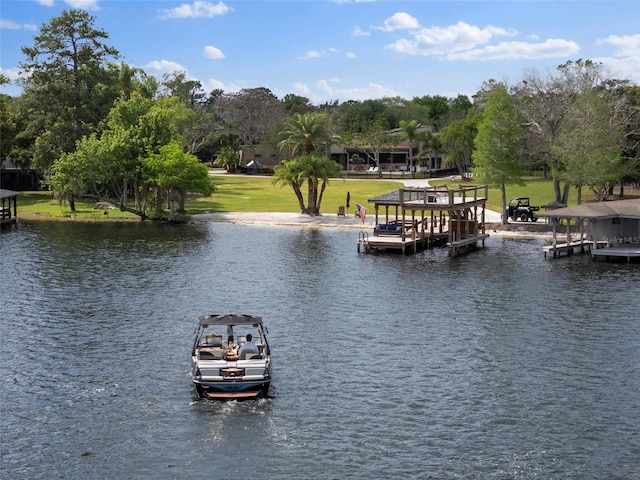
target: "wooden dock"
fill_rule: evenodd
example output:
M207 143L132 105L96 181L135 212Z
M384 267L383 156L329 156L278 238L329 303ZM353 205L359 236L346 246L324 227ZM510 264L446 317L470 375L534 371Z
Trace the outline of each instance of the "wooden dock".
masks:
M549 245L543 247L544 255L546 259L547 254L551 254L555 258L563 255L570 256L577 253L584 253L593 250L593 242L589 241L583 239L569 242L560 243ZM599 242L599 245L603 245L607 242Z
M0 227L11 226L17 224L17 197L21 193L4 189L0 189L0 199L1 203L0 212Z
M615 246L592 250L591 254L594 261L600 258L607 260L614 258L626 259L627 263L631 262L633 258L640 258L640 244L636 245Z
M405 253L414 253L425 248L441 245L447 245L451 257L477 248L480 241L484 248L484 240L490 236L485 232L485 206L489 188L485 185L465 187L454 190L445 186L420 188L411 188L400 189L369 200L375 207L375 228L373 234L362 232L357 242L358 252L368 253L381 250Z
M416 253L427 248L445 245L448 237L448 233L437 233L432 235L428 232L419 232L414 235L411 233L405 236L397 235L398 236L386 235L371 235L367 232L361 232L357 244L358 252L369 253L373 251L392 251L399 252L403 254L410 253Z

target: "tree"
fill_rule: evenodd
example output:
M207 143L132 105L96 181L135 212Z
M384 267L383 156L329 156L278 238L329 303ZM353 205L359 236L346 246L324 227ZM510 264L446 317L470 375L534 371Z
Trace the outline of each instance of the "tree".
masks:
M403 133L403 137L409 141L410 149L409 157L410 165L410 171L414 174L414 166L413 162L414 160L413 149L414 143L418 138L418 127L421 125L415 120L408 121L402 120L399 123L401 129Z
M274 169L274 184L288 185L293 189L299 204L302 213L313 216L320 215L321 205L323 194L331 178L339 177L342 173L342 167L334 161L316 152L312 152L288 160L284 160ZM305 182L307 183L307 204L305 205L302 189Z
M299 114L297 113L285 120L283 129L280 133L280 137L285 137L278 144L280 150L288 149L293 156L307 154L311 153L317 150L322 150L331 143L332 138L326 115L319 113L312 113Z
M15 115L11 106L11 99L8 95L0 94L0 164L8 156L13 144L16 132L16 125ZM0 86L10 82L6 76L0 74Z
M621 151L622 129L612 119L612 113L606 102L593 90L588 90L575 98L567 115L554 150L558 155L563 166L564 176L568 183L577 188L578 194L577 203L582 203L582 186L588 186L599 200L605 199L611 187L623 177L624 173L620 155Z
M477 126L479 113L475 111L463 119L454 121L443 128L440 138L447 153L449 161L453 160L462 178L467 178L471 168L471 159L474 147L474 139L477 133Z
M170 192L167 186L157 180L159 174L157 170L143 168L145 159L154 155L161 155L161 149L169 144L186 145L180 132L184 124L189 122L193 111L184 105L175 97L162 98L155 102L135 92L129 100L120 100L116 102L107 119L105 131L100 135L94 133L78 141L74 152L62 155L60 160L54 165L50 179L53 190L70 202L73 211L73 197L82 194L92 196L102 201L109 201L120 205L121 210L125 210L140 216L143 221L150 211L160 214L163 192ZM171 202L177 195L182 209L185 191L180 184L171 184ZM173 151L162 154L169 162L169 156L176 157ZM128 198L131 194L135 199L134 207L129 205ZM184 163L183 158L178 158L180 166Z
M176 97L183 103L192 107L194 107L203 102L206 96L201 84L202 83L196 80L186 80L186 71L177 71L175 72L163 74L163 80L162 85L166 91L166 96L171 96Z
M600 89L606 82L606 76L602 64L582 59L574 61L569 61L559 66L556 73L543 76L533 70L525 74L521 83L514 88L513 96L517 109L523 117L523 125L527 127L525 142L530 165L546 165L553 177L555 201L567 204L570 184L566 182L563 173L563 165L554 147L557 143L567 114L576 95L590 88Z
M432 97L428 95L421 97L415 97L412 102L427 108L429 117L428 119L428 123L433 126L435 131L439 131L442 127L449 113L449 100L445 97L437 95Z
M271 93L270 89L263 88L243 89L239 93L225 94L218 97L211 103L217 118L222 122L222 129L224 134L237 137L240 141L242 148L252 149L261 142L271 125L278 122L285 116L284 107L281 101Z
M280 135L284 139L279 142L279 149L288 149L294 158L282 161L274 170L274 183L279 183L291 186L298 200L302 214L319 215L322 197L330 178L342 175L342 168L338 163L326 157L326 149L331 141L331 134L326 115L321 113L309 112L304 114L296 114L284 121L284 127ZM306 180L308 189L306 207L301 189Z
M506 184L523 184L522 177L525 173L521 163L518 158L518 152L522 135L521 130L521 119L506 88L503 84L499 84L486 96L486 107L482 114L482 118L478 126L478 133L474 140L475 149L472 155L475 165L475 170L479 175L481 180L493 186L500 187L502 195L502 223L507 224L506 206L507 207Z
M188 192L197 192L208 196L214 191L208 176L208 170L206 166L200 163L196 157L182 151L180 145L175 141L159 148L159 152L148 155L142 162L142 168L145 173L145 182L147 187L156 190L156 198L162 199L161 190L166 193L169 206L169 222L176 222L175 207L175 200L177 196L183 199ZM161 201L157 201L155 207L156 215L160 216L161 210Z
M108 112L113 101L118 95L116 72L105 67L107 60L118 57L118 51L103 42L109 37L105 32L94 28L94 17L81 10L62 11L60 16L52 19L49 24L43 24L33 46L21 48L27 59L19 65L29 76L23 83L30 108L27 120L30 124L28 128L34 136L33 143L39 137L40 149L33 154L35 165L47 170L60 154L73 151L76 141L93 131ZM37 152L55 152L55 157L41 155Z
M235 171L240 164L240 160L238 155L236 151L232 148L228 146L223 146L218 152L215 162L219 167L224 167L227 172Z
M305 113L313 109L313 107L310 103L310 100L306 97L305 97L290 93L284 96L284 107L287 112L292 113L298 113L300 114Z
M380 167L380 160L379 155L381 151L390 146L397 144L398 140L398 136L389 133L389 125L384 117L378 117L375 121L370 124L364 131L344 136L342 142L361 149L368 159L373 161L378 169L378 176L383 176Z

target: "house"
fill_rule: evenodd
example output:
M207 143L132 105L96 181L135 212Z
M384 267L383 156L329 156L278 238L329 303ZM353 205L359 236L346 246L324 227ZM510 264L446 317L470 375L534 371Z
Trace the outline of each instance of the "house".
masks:
M404 136L402 128L395 128L387 132L390 136L395 137L394 141L387 145L378 152L378 165L375 164L375 153L370 146L355 145L340 147L333 145L331 149L331 156L345 167L346 171L369 171L376 167L381 171L402 171L418 173L434 172L454 168L456 165L448 165L444 152L425 152L424 142L417 141L412 145ZM418 134L432 131L432 127L420 125L417 129Z
M327 147L327 154L335 161L341 164L346 172L373 172L376 167L378 171L423 173L447 170L455 167L455 165L449 165L443 152L424 152L424 142L417 142L412 145L405 139L402 129L398 128L387 131L391 135L397 137L393 143L386 146L378 152L378 166L375 162L375 152L368 146L355 145L347 146L333 144ZM260 145L253 147L240 149L240 167L245 167L252 161L259 161L264 167L272 168L287 157L286 152L281 152L272 146L264 145ZM417 133L423 133L433 130L428 126L418 126Z

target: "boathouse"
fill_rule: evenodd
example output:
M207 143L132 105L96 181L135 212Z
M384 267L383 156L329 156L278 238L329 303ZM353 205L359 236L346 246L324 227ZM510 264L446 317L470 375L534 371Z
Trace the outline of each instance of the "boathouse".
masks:
M0 218L0 227L15 225L17 221L17 198L20 193L12 190L0 189L0 199L1 203Z
M550 218L553 230L552 244L543 248L545 254L550 253L555 257L563 254L572 255L576 250L580 252L590 251L594 259L601 258L605 259L622 258L628 261L640 257L640 199L621 200L589 203L557 209L539 214L539 216ZM558 225L561 220L565 220L567 225L565 242L558 242ZM576 240L572 236L572 229L568 226L575 221L574 233L578 235Z
M476 248L479 241L484 248L484 241L489 235L485 233L485 207L489 188L485 185L450 189L445 185L421 188L409 187L390 192L368 200L375 208L375 227L372 233L361 233L358 242L358 251L370 252L380 250L398 251L404 254L437 245L447 245L450 257Z

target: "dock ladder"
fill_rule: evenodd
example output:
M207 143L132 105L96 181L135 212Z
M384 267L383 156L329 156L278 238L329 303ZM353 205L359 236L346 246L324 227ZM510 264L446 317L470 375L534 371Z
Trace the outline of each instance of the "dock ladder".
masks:
M360 231L358 240L357 245L357 250L359 254L361 252L360 247L362 246L365 253L369 253L369 233L364 231Z

